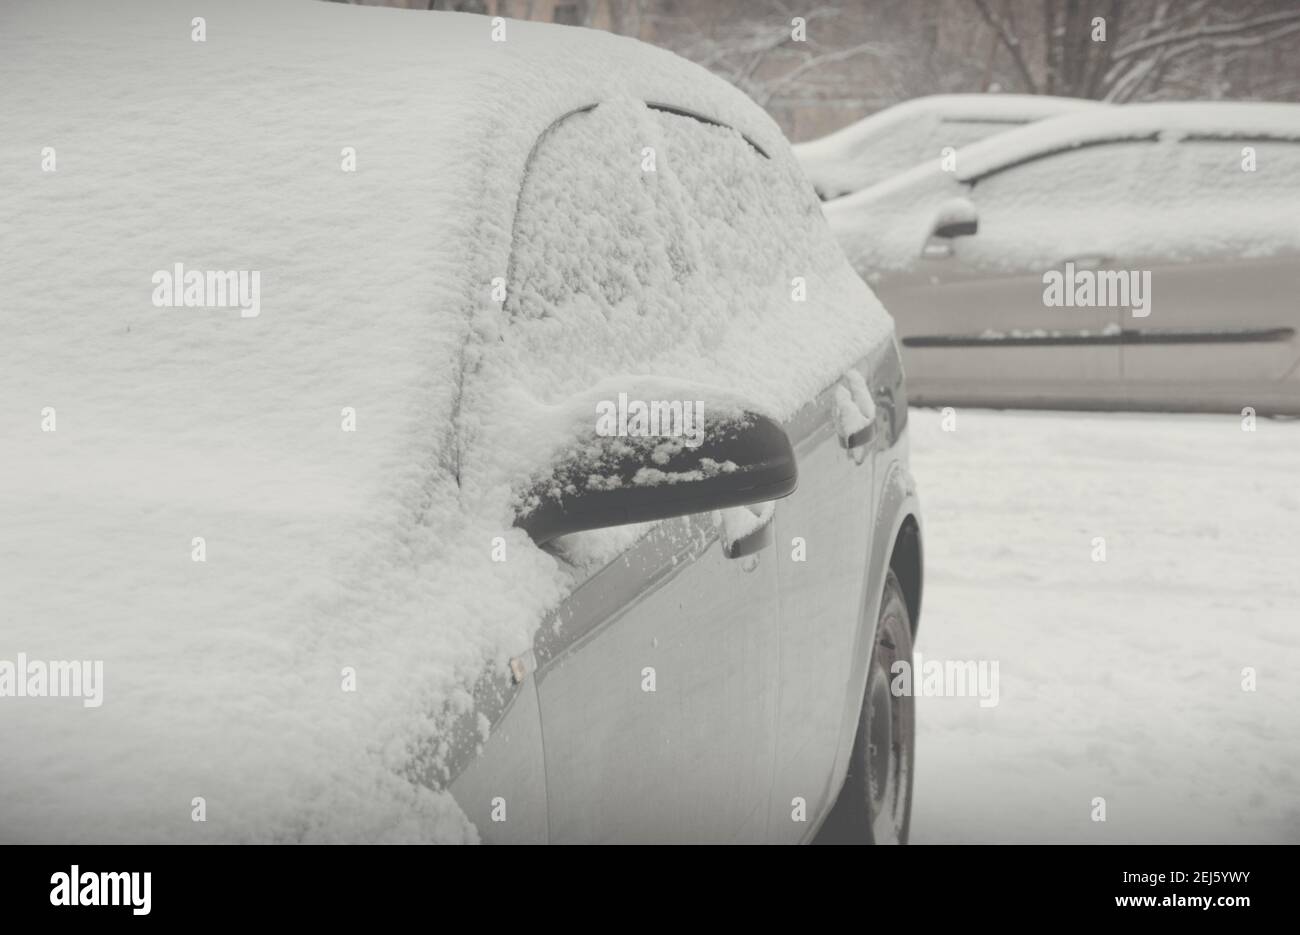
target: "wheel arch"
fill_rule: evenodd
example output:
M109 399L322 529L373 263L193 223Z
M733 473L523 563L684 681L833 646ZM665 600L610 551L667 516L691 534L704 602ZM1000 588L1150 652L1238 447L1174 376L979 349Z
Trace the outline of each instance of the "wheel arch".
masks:
M903 518L896 534L889 562L889 569L893 571L902 588L904 599L908 609L913 637L917 634L920 617L923 574L923 557L919 522L914 512L909 512Z

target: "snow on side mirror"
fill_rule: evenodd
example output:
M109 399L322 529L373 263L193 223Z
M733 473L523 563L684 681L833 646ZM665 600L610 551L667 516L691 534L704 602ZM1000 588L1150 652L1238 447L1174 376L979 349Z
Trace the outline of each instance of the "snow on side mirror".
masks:
M757 413L746 412L707 424L701 440L693 447L680 437L591 436L561 456L549 476L534 479L519 494L515 521L539 546L569 533L757 504L786 497L797 487L797 463L789 439L778 422Z

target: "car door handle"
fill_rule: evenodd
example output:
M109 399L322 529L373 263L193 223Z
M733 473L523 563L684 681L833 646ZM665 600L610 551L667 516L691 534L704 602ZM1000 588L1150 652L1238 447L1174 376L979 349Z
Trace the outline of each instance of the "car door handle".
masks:
M876 429L875 406L865 382L856 371L852 371L852 377L846 377L846 382L836 387L834 398L834 418L841 447L851 450L865 446L874 438Z
M773 522L776 504L774 500L765 503L729 508L720 511L721 542L724 556L729 559L740 558L753 555L771 545L773 541Z
M871 441L875 434L874 424L870 424L865 427L841 436L840 437L841 446L846 449L851 450L861 448L865 446Z

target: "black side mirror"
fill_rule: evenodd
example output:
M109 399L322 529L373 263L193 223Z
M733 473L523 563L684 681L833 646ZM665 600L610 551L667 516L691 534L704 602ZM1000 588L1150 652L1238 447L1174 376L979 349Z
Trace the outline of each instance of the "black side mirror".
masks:
M948 200L939 206L931 226L931 237L950 239L961 236L974 235L978 230L978 213L973 203L964 197L957 197Z
M978 215L975 207L967 198L952 198L940 206L931 225L931 232L922 248L922 256L934 259L944 259L952 256L954 252L952 240L957 237L972 235L978 232Z
M978 230L978 219L966 219L949 221L939 224L933 232L933 236L948 239L976 234Z
M698 446L690 447L681 438L608 436L593 436L561 457L552 474L534 480L520 493L516 521L539 546L568 533L750 505L789 496L797 487L797 464L789 438L777 422L755 412L711 421Z

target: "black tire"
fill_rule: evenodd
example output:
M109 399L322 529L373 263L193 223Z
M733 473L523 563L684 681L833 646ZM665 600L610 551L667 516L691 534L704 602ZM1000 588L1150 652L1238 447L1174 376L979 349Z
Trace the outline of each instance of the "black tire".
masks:
M898 580L891 569L885 583L855 740L844 785L814 844L907 843L909 832L915 753L915 690L896 696L891 690L891 665L900 659L912 665L913 651L911 618ZM888 747L888 758L881 756Z

